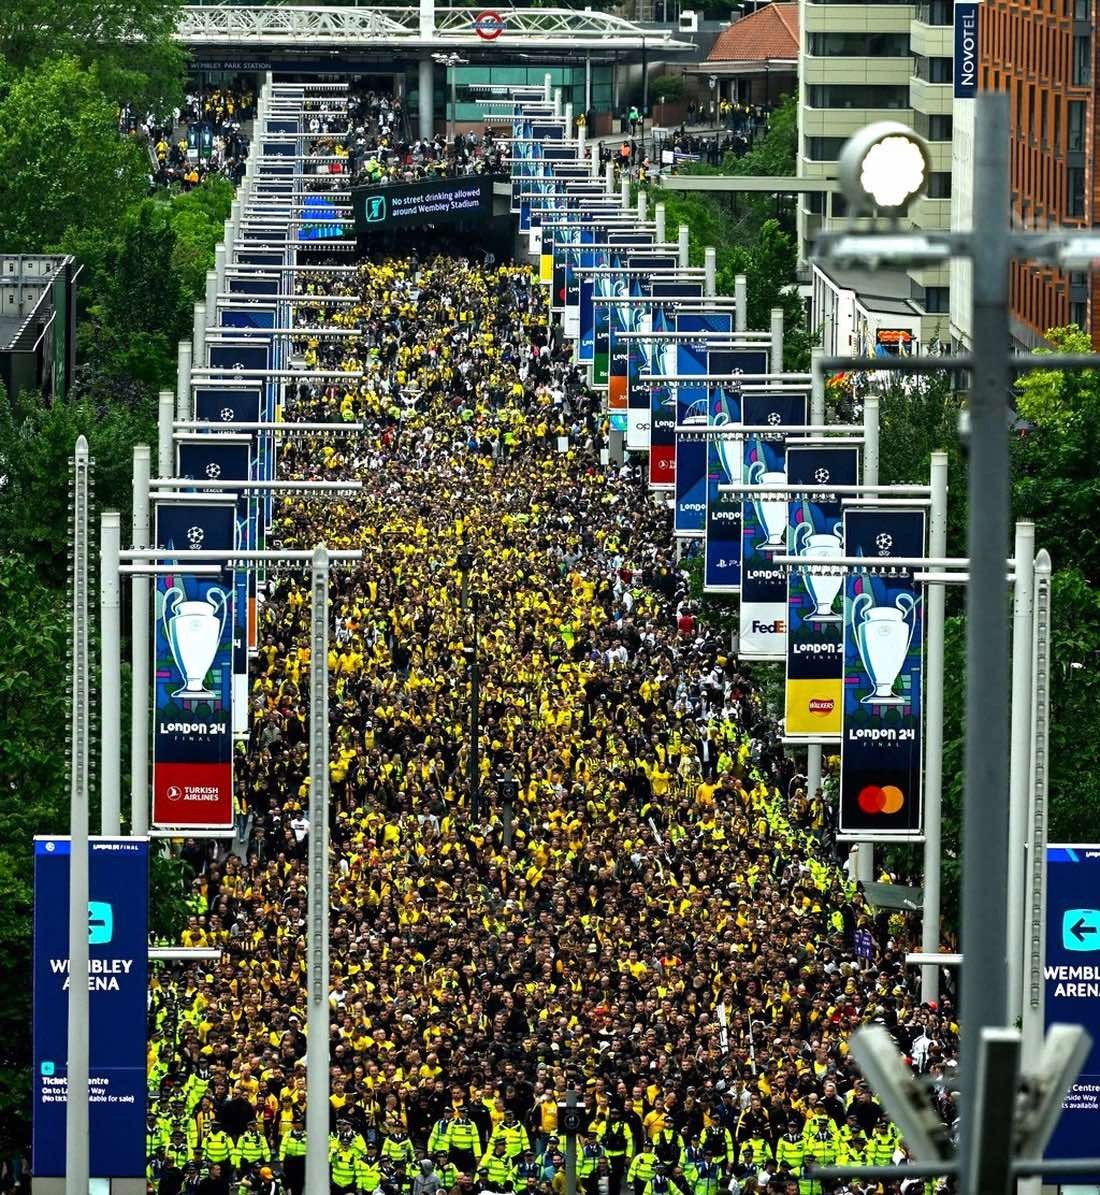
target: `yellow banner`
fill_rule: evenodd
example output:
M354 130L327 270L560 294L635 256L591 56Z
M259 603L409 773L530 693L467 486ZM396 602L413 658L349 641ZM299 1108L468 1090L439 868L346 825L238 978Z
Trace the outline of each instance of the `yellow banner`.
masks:
M785 727L787 735L814 737L826 735L839 737L841 733L841 720L843 689L843 681L839 678L817 679L788 679L786 683L785 704Z

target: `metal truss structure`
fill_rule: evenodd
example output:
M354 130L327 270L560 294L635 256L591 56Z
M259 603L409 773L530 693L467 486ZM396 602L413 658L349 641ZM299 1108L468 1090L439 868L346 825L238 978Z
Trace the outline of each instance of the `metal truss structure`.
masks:
M424 27L419 7L315 7L272 5L218 5L182 7L176 39L190 48L218 47L339 50L407 49L425 51L454 48L489 52L504 59L519 51L690 51L692 43L676 39L668 29L649 29L609 13L552 8L499 10L503 26L499 35L487 40L476 28L477 9L443 8L435 10L433 26Z

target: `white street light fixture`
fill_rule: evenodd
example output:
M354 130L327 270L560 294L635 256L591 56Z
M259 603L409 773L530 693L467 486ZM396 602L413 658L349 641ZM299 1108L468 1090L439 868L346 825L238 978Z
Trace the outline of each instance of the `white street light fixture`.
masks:
M906 125L892 121L883 121L866 126L851 137L843 147L838 163L838 176L842 189L853 211L864 212L873 207L889 214L901 214L912 200L925 190L931 170L931 159L925 141Z

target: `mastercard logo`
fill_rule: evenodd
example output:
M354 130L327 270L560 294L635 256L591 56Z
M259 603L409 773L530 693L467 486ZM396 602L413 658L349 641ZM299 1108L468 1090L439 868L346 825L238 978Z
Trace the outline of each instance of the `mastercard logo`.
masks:
M835 707L835 701L832 699L811 699L808 705L808 712L813 715L824 717L832 713Z
M861 789L857 798L858 806L863 813L868 815L887 814L895 814L903 807L905 800L904 794L900 788L892 785L881 786L869 785Z

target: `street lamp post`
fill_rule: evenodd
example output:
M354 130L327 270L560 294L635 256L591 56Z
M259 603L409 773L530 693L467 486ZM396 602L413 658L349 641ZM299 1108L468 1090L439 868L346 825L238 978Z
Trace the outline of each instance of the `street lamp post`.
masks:
M469 60L454 52L448 53L436 53L432 55L433 60L447 69L450 73L450 102L449 115L447 123L447 138L452 144L455 138L457 89L457 82L456 67L466 64Z

